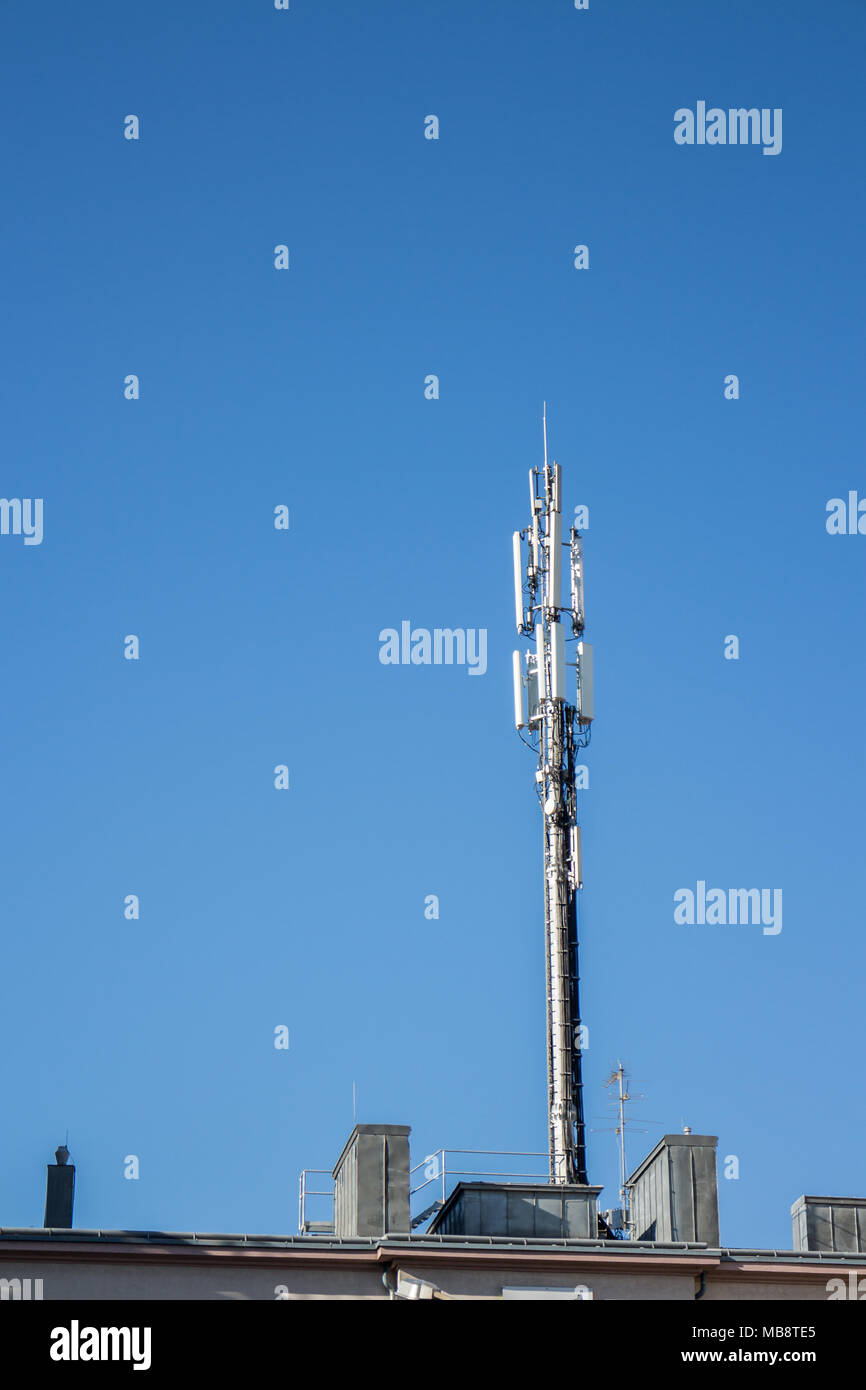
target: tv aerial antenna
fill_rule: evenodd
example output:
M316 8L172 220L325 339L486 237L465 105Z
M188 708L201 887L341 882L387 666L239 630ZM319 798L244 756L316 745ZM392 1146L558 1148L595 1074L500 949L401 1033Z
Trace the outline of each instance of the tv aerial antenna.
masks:
M618 1123L612 1128L592 1132L613 1132L617 1137L620 1179L620 1198L623 1226L629 1236L631 1232L629 1191L627 1184L626 1130L637 1133L648 1133L648 1129L639 1125L635 1125L626 1110L627 1105L634 1101L642 1101L647 1097L642 1093L633 1093L630 1088L630 1081L634 1081L622 1060L618 1059L617 1065L603 1084L607 1087L617 1086L617 1090L610 1103L616 1107ZM647 1119L647 1125L661 1124L661 1122Z

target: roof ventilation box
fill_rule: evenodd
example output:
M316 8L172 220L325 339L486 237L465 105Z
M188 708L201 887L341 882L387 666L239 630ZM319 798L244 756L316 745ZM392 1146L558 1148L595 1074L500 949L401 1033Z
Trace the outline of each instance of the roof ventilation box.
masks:
M461 1182L457 1185L431 1223L430 1232L441 1235L491 1236L545 1239L594 1239L598 1237L597 1199L603 1188L593 1186L527 1183L490 1184Z
M703 1243L711 1247L719 1246L718 1190L716 1166L717 1137L689 1134L666 1134L628 1180L633 1239L664 1243L673 1242Z
M367 1236L410 1233L409 1187L409 1126L382 1124L364 1124L355 1126L333 1170L335 1184L334 1229L336 1237Z
M791 1208L793 1224L793 1244L796 1251L809 1251L866 1253L866 1198L848 1198L802 1195Z

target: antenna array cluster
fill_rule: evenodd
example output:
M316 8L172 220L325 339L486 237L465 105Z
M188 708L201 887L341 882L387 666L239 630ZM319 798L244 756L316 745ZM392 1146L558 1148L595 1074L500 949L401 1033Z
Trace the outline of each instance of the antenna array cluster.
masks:
M530 649L513 653L515 727L538 755L536 785L544 819L545 905L547 983L549 1141L551 1182L587 1183L584 1115L582 1094L576 899L583 882L575 784L576 751L588 744L593 716L593 653L585 639L584 562L581 536L574 526L566 543L562 539L561 469L557 463L548 464L545 407L543 467L530 470L531 525L513 536L515 615L518 636L530 639ZM562 606L562 555L569 550L570 607ZM568 701L568 668L576 670L574 703ZM574 642L575 659L568 661L566 641Z

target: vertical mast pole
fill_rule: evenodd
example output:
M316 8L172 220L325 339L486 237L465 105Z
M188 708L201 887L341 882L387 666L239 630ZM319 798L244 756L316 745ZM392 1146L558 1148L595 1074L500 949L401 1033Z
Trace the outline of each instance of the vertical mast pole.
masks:
M547 461L546 405L543 416L544 467L531 471L533 514L529 530L530 556L525 582L529 592L529 605L517 630L524 636L533 635L535 651L527 659L528 704L525 725L538 740L537 784L543 815L544 846L548 1109L550 1180L555 1183L588 1183L582 1089L576 896L580 886L579 841L575 788L575 719L582 744L588 741L588 719L579 719L580 693L577 708L567 702L564 628L561 589L562 520L560 467ZM580 576L580 603L572 596L572 625L575 636L582 633L582 561L579 538L572 531L572 591L576 562ZM543 517L544 534L538 536Z

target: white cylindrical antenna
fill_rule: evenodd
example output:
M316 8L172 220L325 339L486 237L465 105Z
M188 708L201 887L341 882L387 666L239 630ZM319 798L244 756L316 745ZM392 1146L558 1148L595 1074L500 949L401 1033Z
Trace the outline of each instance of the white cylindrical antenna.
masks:
M547 587L546 604L548 608L559 609L561 602L561 559L562 555L561 534L561 513L552 510L548 515L548 534L546 541L548 550Z
M561 514L561 469L559 464L554 461L553 470L553 507L556 512Z
M543 434L544 456L544 464L546 470L548 461L547 430L546 415L546 401L543 404Z
M536 640L536 665L539 699L545 698L547 694L545 659L544 629L542 624L536 624L535 632Z
M516 623L518 634L523 630L524 622L523 589L523 574L521 540L520 533L515 530L513 537L514 582L515 600L515 613Z
M519 651L513 651L513 682L515 727L519 730L526 726L526 718L523 676L521 666L521 655Z
M551 624L551 696L557 700L565 700L566 696L565 634L562 622Z
M594 717L594 665L592 644L584 642L578 642L578 719L581 724L591 723Z

